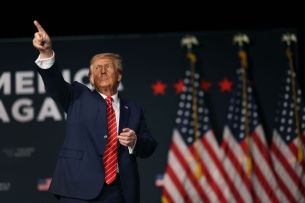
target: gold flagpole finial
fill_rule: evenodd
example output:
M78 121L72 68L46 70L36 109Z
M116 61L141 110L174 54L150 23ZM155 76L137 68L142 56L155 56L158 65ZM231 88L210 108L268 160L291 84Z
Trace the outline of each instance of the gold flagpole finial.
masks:
M248 66L247 57L247 53L242 49L245 43L248 44L250 43L249 36L244 33L240 33L240 32L236 34L233 37L233 45L238 44L239 48L240 48L240 52L239 50L238 55L241 59L241 64L243 69L247 68Z
M283 34L282 36L282 40L280 41L285 42L286 42L287 46L290 47L291 43L294 42L296 43L297 42L297 38L295 34L287 32L288 33Z
M193 45L197 45L199 44L197 38L194 36L187 34L186 36L181 39L181 46L186 46L188 50L188 52L190 52L191 54L192 50Z
M249 38L246 34L242 33L238 33L234 35L233 40L233 45L238 44L239 47L242 48L244 43L245 43L249 44L250 42Z

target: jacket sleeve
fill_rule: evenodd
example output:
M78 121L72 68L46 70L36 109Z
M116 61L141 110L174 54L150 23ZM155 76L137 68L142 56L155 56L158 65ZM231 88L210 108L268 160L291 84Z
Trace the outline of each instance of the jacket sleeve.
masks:
M157 142L153 137L150 131L147 126L144 114L145 112L143 108L141 108L140 124L139 128L139 132L137 135L137 141L134 152L135 156L142 158L147 158L151 156L154 152L157 147L158 143Z
M36 64L36 68L38 72L41 76L45 87L46 92L50 95L53 100L60 105L63 110L67 113L70 103L76 99L78 94L78 89L74 86L65 81L56 62L49 68L47 69L43 69L39 68Z

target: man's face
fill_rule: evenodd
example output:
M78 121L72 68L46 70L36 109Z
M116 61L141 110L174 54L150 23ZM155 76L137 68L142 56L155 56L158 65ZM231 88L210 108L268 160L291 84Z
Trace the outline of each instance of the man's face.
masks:
M91 76L90 77L91 82L94 84L96 89L100 92L106 95L110 94L112 95L116 93L118 85L121 80L122 76L122 74L117 71L114 61L108 58L100 58L93 62L92 67L93 67Z

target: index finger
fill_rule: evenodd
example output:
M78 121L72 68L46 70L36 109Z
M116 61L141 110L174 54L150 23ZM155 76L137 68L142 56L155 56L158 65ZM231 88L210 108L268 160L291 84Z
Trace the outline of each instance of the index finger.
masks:
M39 32L45 32L45 31L42 26L38 23L39 22L35 20L34 23L34 24Z

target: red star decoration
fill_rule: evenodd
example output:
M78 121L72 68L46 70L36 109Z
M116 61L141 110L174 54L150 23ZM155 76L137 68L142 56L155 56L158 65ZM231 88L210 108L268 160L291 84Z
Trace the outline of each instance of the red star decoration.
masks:
M201 84L200 85L201 87L204 92L208 92L211 85L212 85L211 82L209 82L203 79L202 81L201 79Z
M218 83L221 88L221 92L225 92L226 91L230 92L232 91L231 87L232 89L233 82L228 80L226 77L223 79L224 80Z
M181 78L178 82L173 85L174 86L176 90L176 94L180 94L183 90L184 84L184 82Z
M161 82L161 80L157 80L157 81L156 83L151 85L151 87L154 91L153 94L156 95L161 94L159 95L164 95L165 93L165 88L167 88L167 85L166 84Z

